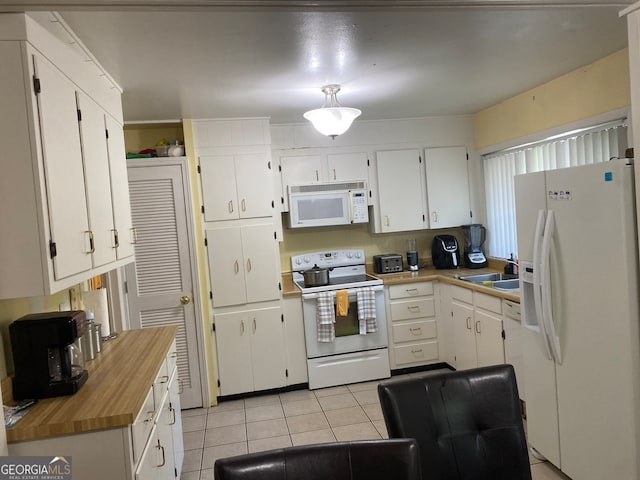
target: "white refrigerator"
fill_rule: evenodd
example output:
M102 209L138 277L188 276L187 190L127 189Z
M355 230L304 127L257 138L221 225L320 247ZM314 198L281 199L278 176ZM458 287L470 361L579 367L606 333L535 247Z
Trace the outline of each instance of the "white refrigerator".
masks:
M522 342L528 441L535 449L574 480L640 479L640 352L638 260L633 164L628 158L598 164L515 176L518 253L520 259L522 315L523 319Z

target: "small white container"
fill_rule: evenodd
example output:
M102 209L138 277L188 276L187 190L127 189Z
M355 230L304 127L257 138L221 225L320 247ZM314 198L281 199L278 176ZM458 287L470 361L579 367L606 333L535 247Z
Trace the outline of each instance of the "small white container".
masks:
M175 157L184 156L185 151L184 149L184 145L182 145L178 142L176 140L176 142L168 146L168 156Z

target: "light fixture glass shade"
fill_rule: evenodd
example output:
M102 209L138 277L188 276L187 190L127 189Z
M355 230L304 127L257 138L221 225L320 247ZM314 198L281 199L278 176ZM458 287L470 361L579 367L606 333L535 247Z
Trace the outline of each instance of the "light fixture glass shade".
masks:
M343 107L328 107L311 110L305 113L303 117L311 122L316 130L325 135L333 138L346 132L349 128L354 120L362 113L359 109Z
M323 86L322 90L325 95L324 107L308 111L303 115L305 119L309 120L317 131L332 138L344 133L348 130L354 120L362 113L359 109L353 108L341 107L338 102L336 95L340 89L339 85L332 84Z

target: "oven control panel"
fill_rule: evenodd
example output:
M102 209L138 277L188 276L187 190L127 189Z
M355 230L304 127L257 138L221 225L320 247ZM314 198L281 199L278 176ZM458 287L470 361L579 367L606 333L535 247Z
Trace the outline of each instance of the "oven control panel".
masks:
M291 257L291 263L292 271L297 271L303 269L311 268L315 265L321 268L326 268L355 265L365 265L365 255L363 249L350 249L348 250L332 250L317 252L312 252L296 255Z

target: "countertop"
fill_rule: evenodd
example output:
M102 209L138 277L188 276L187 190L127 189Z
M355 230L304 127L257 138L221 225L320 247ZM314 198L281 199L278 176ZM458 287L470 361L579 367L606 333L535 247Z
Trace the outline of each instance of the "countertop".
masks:
M12 427L6 429L7 441L11 443L65 434L70 434L130 425L138 414L177 333L177 326L168 326L125 331L119 333L117 338L103 342L101 352L97 354L96 358L87 362L85 366L89 373L86 383L74 395L42 399L29 409L28 413ZM8 383L10 387L10 382L3 381L3 391Z
M477 284L458 279L457 277L467 275L502 272L501 267L505 262L490 262L489 268L473 269L467 269L463 268L448 270L439 270L431 266L424 267L415 272L409 271L394 273L378 274L374 273L372 265L367 264L367 273L368 273L382 280L384 285L389 285L410 283L433 280L443 281L449 283L516 302L520 303L520 297L518 292L498 290L481 284ZM283 296L298 296L302 294L300 290L293 282L291 272L286 272L282 274Z

